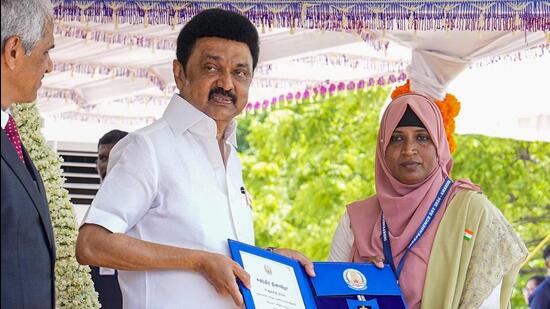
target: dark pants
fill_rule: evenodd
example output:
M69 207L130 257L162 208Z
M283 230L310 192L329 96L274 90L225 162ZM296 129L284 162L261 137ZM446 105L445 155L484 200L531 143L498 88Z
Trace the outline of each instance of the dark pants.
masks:
M122 297L118 281L117 271L113 274L107 274L101 275L98 267L90 266L92 279L94 283L95 288L99 295L99 301L102 305L102 309L122 309Z

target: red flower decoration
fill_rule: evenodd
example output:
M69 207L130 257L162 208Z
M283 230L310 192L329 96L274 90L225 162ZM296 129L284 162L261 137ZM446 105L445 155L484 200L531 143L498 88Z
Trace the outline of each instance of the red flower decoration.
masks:
M454 95L447 93L443 101L435 100L434 104L435 103L440 111L442 116L446 133L447 139L450 149L451 153L454 153L456 149L456 142L454 138L455 124L454 118L457 116L460 111L460 103ZM394 99L401 95L408 93L415 93L410 90L410 82L408 79L405 84L397 87L391 94L391 98Z

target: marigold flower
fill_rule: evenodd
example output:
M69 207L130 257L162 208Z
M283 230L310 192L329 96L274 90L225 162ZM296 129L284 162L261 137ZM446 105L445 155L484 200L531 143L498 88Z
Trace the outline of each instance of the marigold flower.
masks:
M456 126L454 118L459 114L461 105L460 103L454 95L447 93L443 101L437 100L434 101L441 113L449 146L451 153L453 153L456 149L456 142L454 138L454 133ZM401 95L408 93L415 93L410 90L410 80L407 80L405 84L396 87L392 93L390 98L394 99Z

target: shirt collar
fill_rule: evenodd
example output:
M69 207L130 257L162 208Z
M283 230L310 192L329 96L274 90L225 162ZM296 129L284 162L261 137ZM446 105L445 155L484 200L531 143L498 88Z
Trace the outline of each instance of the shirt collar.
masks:
M163 117L174 131L179 134L189 131L195 134L208 138L216 138L217 130L215 121L177 94L174 94L171 99L163 115ZM233 147L237 148L236 128L236 124L234 120L232 120L225 130L224 141L229 142Z
M233 147L237 149L237 139L236 135L237 129L237 125L235 120L232 120L228 125L226 128L225 133L224 140L230 143Z
M2 129L5 129L6 126L10 116L9 111L9 109L5 111L4 110L0 110L1 112L1 125Z

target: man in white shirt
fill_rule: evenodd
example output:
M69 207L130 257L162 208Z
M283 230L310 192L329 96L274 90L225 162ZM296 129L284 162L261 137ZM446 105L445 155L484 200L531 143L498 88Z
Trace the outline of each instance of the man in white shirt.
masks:
M119 269L119 281L122 291L124 308L234 308L244 303L237 284L237 278L249 288L249 275L229 257L227 238L254 244L251 208L243 191L242 168L236 153L236 127L233 119L242 111L248 99L248 92L258 59L259 43L257 30L251 22L241 15L217 9L202 12L189 21L178 36L177 59L173 63L174 78L180 93L173 96L162 118L151 125L128 135L112 149L108 166L108 174L85 218L77 240L77 258L80 263ZM310 275L314 275L311 262L298 252L279 248L276 252L296 259L302 263Z

